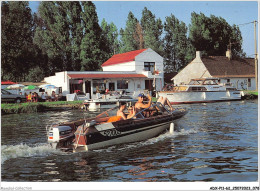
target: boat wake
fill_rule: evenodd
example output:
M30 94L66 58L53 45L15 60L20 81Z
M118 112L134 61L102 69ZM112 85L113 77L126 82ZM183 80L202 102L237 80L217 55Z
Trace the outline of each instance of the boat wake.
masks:
M28 157L43 156L54 155L52 154L64 155L64 152L60 151L61 150L53 149L49 144L43 143L39 144L33 146L25 144L13 145L2 145L1 150L1 164L10 159L13 159L21 157ZM197 128L186 130L182 128L181 130L175 131L174 131L173 135L168 132L162 134L157 137L152 138L148 140L139 142L137 143L124 144L124 146L123 147L119 146L112 146L107 148L94 150L96 152L114 152L115 150L122 151L134 148L141 147L148 145L151 145L164 140L174 138L178 136L185 135L193 134L198 132Z
M108 147L108 148L93 150L96 152L114 152L115 150L122 151L134 148L141 147L148 145L152 145L158 142L163 141L167 139L171 139L180 136L184 135L188 135L198 133L199 130L196 127L192 129L182 129L184 128L178 129L181 127L177 127L178 131L174 131L173 135L172 133L171 135L168 131L156 137L143 141L136 143L138 142L133 143L125 144L122 146L116 146L116 145Z
M194 129L184 130L186 129L181 129L178 131L174 131L174 133L172 134L168 131L162 134L157 137L152 138L143 142L141 142L141 144L142 146L147 145L151 145L158 142L163 141L166 139L170 139L173 138L173 139L178 136L193 134L197 133L198 131L195 127Z
M51 154L59 154L62 152L54 149L48 144L41 143L43 144L39 144L32 146L30 146L26 144L14 145L2 145L1 148L1 164L2 164L7 160L22 157L44 156L47 156Z

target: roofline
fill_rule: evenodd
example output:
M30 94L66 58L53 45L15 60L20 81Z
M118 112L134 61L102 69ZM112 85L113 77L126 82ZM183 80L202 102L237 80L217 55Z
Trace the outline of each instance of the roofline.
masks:
M133 71L125 71L127 72L121 71L66 71L68 76L68 74L140 74L142 73L138 73Z
M246 75L213 75L213 77L220 78L243 78L241 77L245 78L247 77L254 78L255 78L255 75L253 74L250 74Z
M122 53L116 54L111 57L105 62L101 65L102 68L108 66L120 64L125 63L131 62L135 61L136 56L137 56L148 50L150 48L145 48L147 49L142 49L130 51ZM133 59L125 60L127 61L122 61L114 63L105 64L106 62L112 58L117 56L120 55L128 54L132 52L136 52L134 51L142 51L136 55L135 56Z

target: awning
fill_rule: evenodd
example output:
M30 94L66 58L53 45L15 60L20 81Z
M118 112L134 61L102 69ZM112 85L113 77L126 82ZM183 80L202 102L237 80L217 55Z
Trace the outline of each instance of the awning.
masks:
M106 78L104 79L111 78L146 78L148 77L142 74L68 74L68 76L72 79L86 78L91 79L99 79Z
M17 84L17 83L10 81L1 81L1 85L6 85Z

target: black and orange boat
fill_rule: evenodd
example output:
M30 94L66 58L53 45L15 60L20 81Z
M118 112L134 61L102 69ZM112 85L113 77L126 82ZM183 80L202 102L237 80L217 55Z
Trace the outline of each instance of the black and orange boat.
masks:
M98 149L114 145L127 143L141 141L157 136L166 130L170 128L170 124L175 122L184 116L187 112L187 110L179 107L172 111L169 110L159 102L155 103L152 103L150 107L142 110L135 115L136 117L130 119L115 121L110 118L115 118L114 114L118 107L113 108L106 111L93 118L79 120L74 122L64 123L47 127L47 131L48 141L54 148L58 148L67 151L71 151L75 152L80 151L86 151ZM150 113L150 116L146 116Z

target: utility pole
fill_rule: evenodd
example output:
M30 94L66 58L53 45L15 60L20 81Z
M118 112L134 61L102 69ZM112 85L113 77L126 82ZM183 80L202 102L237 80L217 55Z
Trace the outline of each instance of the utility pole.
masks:
M257 46L256 33L256 25L257 21L254 21L254 33L255 47L255 77L256 87L256 91L258 91L258 62L257 58L258 58L257 50Z

